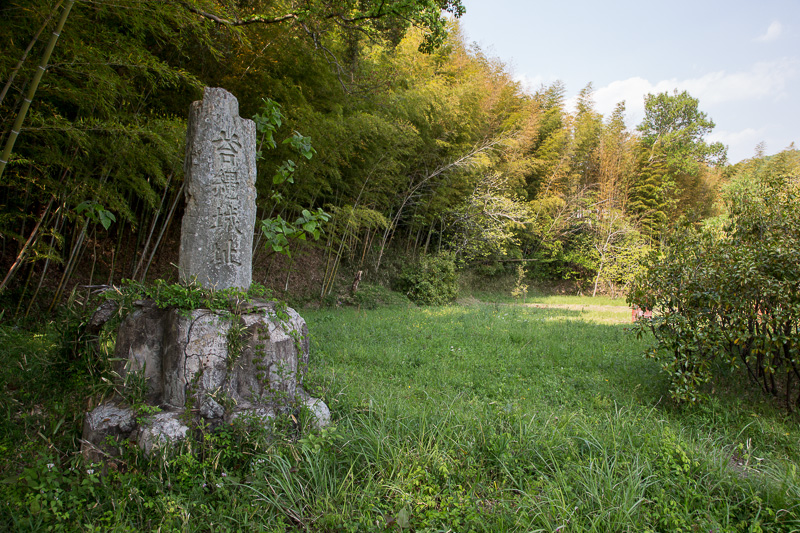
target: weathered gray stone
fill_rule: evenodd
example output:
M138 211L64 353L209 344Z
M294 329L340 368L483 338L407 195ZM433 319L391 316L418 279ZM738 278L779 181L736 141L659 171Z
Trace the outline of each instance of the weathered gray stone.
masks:
M94 335L100 332L102 328L118 311L119 306L114 300L105 300L94 312L87 325L87 332Z
M200 415L207 420L222 419L225 413L224 407L210 397L205 397L199 411Z
M290 403L294 400L307 368L309 354L308 331L305 321L291 307L279 310L274 302L259 302L237 316L203 309L187 312L176 309L160 309L143 302L122 322L115 351L116 369L121 378L120 387L130 387L134 373L143 374L147 382L147 403L182 409L190 404L200 408L209 396L218 404L222 404L221 398L226 398L236 405L271 403ZM217 411L217 407L206 407L206 412ZM228 343L235 340L233 347Z
M275 411L272 409L264 406L258 407L248 406L243 408L237 408L226 417L226 422L231 423L242 417L246 417L257 420L262 424L266 426L276 417Z
M189 428L180 419L181 413L168 411L154 414L146 418L139 432L137 443L147 456L154 451L169 443L175 443L186 438Z
M221 88L205 88L203 100L192 103L189 116L185 164L186 210L183 218L179 262L180 277L186 281L195 277L203 286L224 289L232 287L248 289L252 278L252 243L255 224L256 130L254 121L238 117L238 102L234 96Z
M106 445L106 438L110 436L116 439L127 438L136 427L135 413L132 409L112 403L108 403L99 406L87 414L84 420L81 452L87 462L98 462L107 457L115 454L115 450Z
M113 432L117 434L122 434L129 433L135 428L135 417L132 409L111 404L102 404L86 415L85 423L92 432Z
M320 429L331 424L331 415L328 406L320 399L319 399L308 396L302 400L302 404L307 408L312 417L315 428Z
M256 301L237 314L201 309L188 312L177 309L159 309L151 302L136 302L135 309L123 322L119 331L115 354L119 376L118 388L129 398L133 387L140 387L142 377L147 383L146 403L166 411L150 417L135 433L136 420L132 410L109 404L99 407L87 416L84 439L97 449L92 457L99 458L112 452L101 448L105 436L136 439L148 454L166 442L185 438L188 422L201 418L213 427L224 422L231 422L240 416L252 416L266 424L279 413L290 413L302 404L311 412L316 428L330 424L330 411L322 401L309 396L302 388L302 380L307 368L309 353L308 330L304 319L294 309L278 307L275 302Z
M273 302L255 306L251 313L242 316L244 325L247 329L247 343L243 351L240 364L234 366L232 380L235 384L235 389L237 396L248 401L253 401L268 394L275 400L293 401L307 369L309 353L308 330L305 322L296 311L290 308L282 310L283 319L277 317L278 312ZM260 391L254 397L251 391Z
M196 310L187 315L172 309L166 316L163 354L164 392L162 403L178 408L186 407L188 395L192 395L195 405L201 405L206 393L210 391L216 391L223 386L227 373L228 348L227 337L232 321L210 310Z
M120 386L131 386L133 380L143 377L147 384L146 401L155 405L160 404L163 390L162 359L164 337L165 317L169 314L168 310L157 308L152 301L138 301L134 303L135 309L123 321L119 328L115 348L115 371L121 378Z
M231 317L205 310L195 310L187 316L174 310L168 312L165 319L162 362L164 379L162 403L178 408L185 407L188 402L201 407L208 396L224 396L234 404L288 404L293 401L307 367L308 357L308 331L304 320L292 308L281 311L283 319L277 318L277 310L274 302L263 302L255 305L241 316ZM231 353L228 336L239 336L238 343L241 347L239 353Z
M99 458L105 453L101 446L107 436L135 439L148 455L166 443L184 439L193 423L206 423L211 427L248 415L266 424L279 413L292 412L301 402L313 413L317 427L330 423L330 412L322 401L311 398L302 390L302 379L307 369L309 352L308 331L304 320L293 309L280 308L273 302L256 302L234 313L201 309L196 310L160 309L151 301L135 302L135 309L120 325L115 351L118 388L129 401L140 402L143 384L146 405L166 409L138 423L132 410L108 403L88 414L84 430L87 452ZM185 168L187 206L183 221L179 265L182 280L197 279L203 286L221 289L235 287L247 290L251 282L252 239L255 220L255 123L239 118L237 100L223 89L206 89L203 100L191 104Z

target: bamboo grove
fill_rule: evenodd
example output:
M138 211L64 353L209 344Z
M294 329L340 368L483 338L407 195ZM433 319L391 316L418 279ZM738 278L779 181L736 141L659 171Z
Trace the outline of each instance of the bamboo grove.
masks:
M54 308L73 287L117 283L123 279L174 278L183 201L182 171L187 109L207 85L223 87L238 97L242 117L262 113L266 102L276 102L283 117L277 136L285 139L297 131L312 139L315 156L297 165L293 180L278 183L271 177L290 154L286 144L263 150L259 164L258 217L291 219L306 209L324 209L331 217L320 240L302 251L315 257L312 292L323 297L359 269L376 281L387 280L398 265L424 254L453 253L459 264L494 272L511 262L524 262L529 276L545 279L576 279L592 291L617 291L628 283L640 259L680 220L697 221L714 213L717 189L737 168L726 166L724 149L703 140L714 125L688 93L648 96L645 121L632 131L626 126L624 101L607 117L595 110L589 84L572 104L561 82L531 90L517 83L507 67L464 38L457 21L464 9L459 0L371 1L76 0L13 0L2 5L0 80L4 85L0 105L3 146L19 130L0 183L0 264L6 313L23 316L38 308ZM281 270L283 277L299 266L275 256L259 241L253 270L264 277ZM47 42L69 5L71 11L49 56ZM27 99L31 100L20 129L14 126ZM45 73L34 88L37 71Z

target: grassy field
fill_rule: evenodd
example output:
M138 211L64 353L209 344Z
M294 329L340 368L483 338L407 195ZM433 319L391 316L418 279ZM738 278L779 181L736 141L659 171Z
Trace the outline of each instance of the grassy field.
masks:
M800 430L797 417L724 377L709 387L709 400L699 406L677 407L671 402L657 361L641 357L649 343L628 333L630 310L591 307L597 300L550 301L580 308L542 308L504 303L482 303L472 298L469 304L439 308L323 309L302 311L312 334L312 363L306 386L330 405L336 426L320 432L298 431L291 423L268 432L236 427L201 435L173 456L147 461L133 450L127 451L119 468L100 478L99 468L81 464L74 453L84 397L78 389L98 382L86 372L51 388L62 367L45 364L43 353L56 353L57 339L44 333L35 338L4 329L6 348L6 413L0 450L5 458L1 525L20 530L215 531L715 531L800 531ZM30 386L24 384L24 369L37 373Z

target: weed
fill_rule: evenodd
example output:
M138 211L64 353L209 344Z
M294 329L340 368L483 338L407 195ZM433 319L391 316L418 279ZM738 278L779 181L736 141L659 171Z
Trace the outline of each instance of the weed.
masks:
M526 271L524 265L520 263L517 269L517 277L516 282L514 288L511 292L511 295L516 299L522 298L522 302L525 303L528 290L528 286L525 282Z
M235 315L230 318L230 324L226 334L227 353L226 362L226 366L228 374L232 372L243 353L247 342L247 328L240 316Z

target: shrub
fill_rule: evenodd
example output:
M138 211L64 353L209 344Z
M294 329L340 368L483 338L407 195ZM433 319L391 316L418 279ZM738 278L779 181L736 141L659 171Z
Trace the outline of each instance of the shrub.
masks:
M677 400L693 402L698 399L698 386L711 379L716 363L747 369L745 373L767 393L782 398L790 411L800 403L800 184L797 179L774 173L747 174L729 186L726 197L729 213L727 220L718 230L710 226L704 229L685 228L675 233L664 252L649 255L646 272L637 279L629 298L631 304L656 311L654 318L639 322L640 332L648 328L655 335L660 355L664 357L662 368L670 375L672 396Z
M397 306L404 307L414 305L404 295L393 291L381 285L364 283L352 297L353 304L368 309L375 309L383 307L393 307Z
M395 284L396 291L404 293L415 303L422 305L443 305L453 301L458 293L458 275L456 271L454 254L443 253L435 256L423 256L415 263L403 268Z

